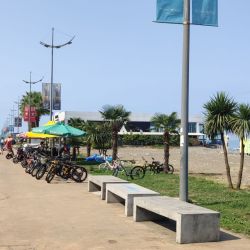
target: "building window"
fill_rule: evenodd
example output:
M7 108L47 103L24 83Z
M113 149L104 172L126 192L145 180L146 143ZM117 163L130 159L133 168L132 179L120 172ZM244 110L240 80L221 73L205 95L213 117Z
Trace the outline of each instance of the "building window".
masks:
M199 131L200 133L204 133L204 124L199 124Z
M191 121L188 125L188 132L191 133L196 133L196 123L192 122Z

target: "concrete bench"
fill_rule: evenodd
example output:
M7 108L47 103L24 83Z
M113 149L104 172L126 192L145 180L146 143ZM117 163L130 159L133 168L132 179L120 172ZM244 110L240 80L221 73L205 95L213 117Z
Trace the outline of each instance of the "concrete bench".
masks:
M176 221L176 242L181 243L189 243L202 242L219 241L219 221L220 213L212 210L201 207L185 202L181 201L177 199L165 196L158 196L156 197L136 197L134 200L134 214L133 218L136 222L148 220L153 220L159 218L159 215Z
M133 201L134 197L142 196L151 196L160 195L160 194L156 192L149 189L144 188L138 185L131 183L125 183L121 184L107 184L106 187L106 202L109 203L121 203L125 202L125 215L128 216L132 216L133 214Z
M88 180L88 191L91 192L101 191L101 199L104 200L105 200L106 192L106 184L111 183L128 183L128 181L120 179L120 178L114 176L108 175L101 175L99 176L89 175Z

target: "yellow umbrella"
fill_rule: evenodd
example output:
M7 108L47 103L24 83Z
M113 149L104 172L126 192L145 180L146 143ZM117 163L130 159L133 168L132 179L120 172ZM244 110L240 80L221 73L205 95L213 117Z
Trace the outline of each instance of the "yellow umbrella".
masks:
M26 132L25 134L27 138L39 139L54 138L58 137L58 136L46 134L40 133Z
M42 126L48 126L56 124L58 122L53 121L49 121Z

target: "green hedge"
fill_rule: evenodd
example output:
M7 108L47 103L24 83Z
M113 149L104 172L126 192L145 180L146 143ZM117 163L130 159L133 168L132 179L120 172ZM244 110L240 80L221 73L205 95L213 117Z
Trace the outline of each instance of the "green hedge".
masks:
M131 135L127 134L129 135L120 135L119 138L119 144L122 145L145 145L143 146L150 145L163 145L163 136L161 135ZM170 138L170 145L173 146L179 146L180 141L179 143L180 138L179 135L172 135Z

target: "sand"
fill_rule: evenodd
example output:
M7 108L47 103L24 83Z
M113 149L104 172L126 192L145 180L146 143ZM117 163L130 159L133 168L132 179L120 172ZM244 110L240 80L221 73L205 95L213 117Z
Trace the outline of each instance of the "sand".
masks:
M223 149L214 149L202 147L189 147L189 171L190 175L200 175L206 178L215 180L223 183L227 183ZM148 161L152 161L152 157L159 161L163 162L163 149L156 148L145 146L137 147L139 146L124 146L118 148L118 154L120 159L125 159L136 160L137 164L143 164L142 156ZM231 169L231 174L234 185L237 183L237 178L239 169L240 161L240 153L229 153L229 162ZM180 147L171 147L170 150L170 162L174 167L177 174L180 170ZM250 188L250 156L245 155L245 160L243 173L242 186L244 188ZM112 154L110 149L107 154ZM96 153L98 151L93 150L92 153Z

